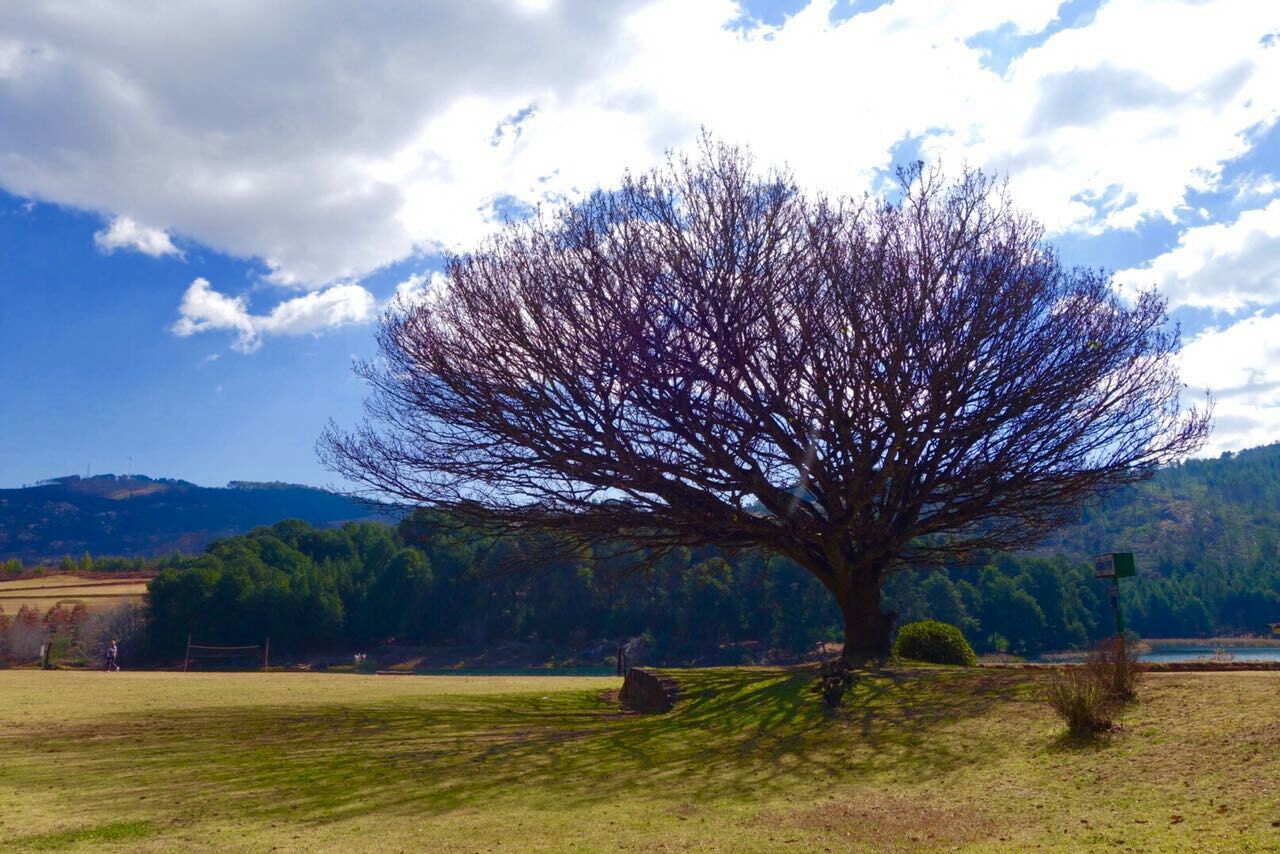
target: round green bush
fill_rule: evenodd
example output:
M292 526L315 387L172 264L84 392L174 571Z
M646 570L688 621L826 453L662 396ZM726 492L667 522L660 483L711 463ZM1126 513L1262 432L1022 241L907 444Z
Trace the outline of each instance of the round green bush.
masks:
M975 666L977 662L976 655L957 627L933 620L924 620L905 625L901 629L894 644L893 652L896 657L932 663L968 666Z

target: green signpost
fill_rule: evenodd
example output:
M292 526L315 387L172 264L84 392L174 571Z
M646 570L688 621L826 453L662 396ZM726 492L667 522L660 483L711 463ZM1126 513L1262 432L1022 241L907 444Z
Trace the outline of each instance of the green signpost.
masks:
M1119 579L1134 577L1136 573L1133 552L1099 554L1094 558L1095 578L1110 578L1110 597L1116 616L1117 637L1123 639L1125 628L1119 594Z

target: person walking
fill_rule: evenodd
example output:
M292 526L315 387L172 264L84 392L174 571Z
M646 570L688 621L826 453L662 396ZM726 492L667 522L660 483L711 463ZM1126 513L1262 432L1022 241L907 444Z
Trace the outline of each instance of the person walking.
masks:
M118 648L116 639L112 639L107 649L106 658L106 668L107 672L120 670L118 663Z

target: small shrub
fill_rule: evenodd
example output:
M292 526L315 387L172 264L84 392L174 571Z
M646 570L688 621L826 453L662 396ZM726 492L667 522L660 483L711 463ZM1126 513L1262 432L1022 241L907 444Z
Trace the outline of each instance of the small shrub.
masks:
M1136 699L1138 683L1142 672L1134 646L1116 637L1101 642L1091 650L1082 666L1052 672L1044 691L1046 701L1067 724L1072 735L1083 737L1112 729L1114 713L1125 703Z
M828 707L833 708L839 707L842 703L845 695L852 686L855 680L854 672L848 663L842 659L837 659L824 662L820 665L819 673L810 691L820 694Z
M1086 668L1068 667L1051 671L1048 682L1044 688L1045 700L1067 725L1070 733L1077 737L1088 737L1111 729L1115 702L1092 672Z
M1134 645L1117 638L1109 638L1099 643L1087 656L1084 668L1102 688L1111 700L1122 703L1136 699L1138 685L1142 671Z
M977 662L976 655L957 627L933 620L925 620L908 624L902 627L894 644L893 652L896 657L932 663L968 666L975 666Z

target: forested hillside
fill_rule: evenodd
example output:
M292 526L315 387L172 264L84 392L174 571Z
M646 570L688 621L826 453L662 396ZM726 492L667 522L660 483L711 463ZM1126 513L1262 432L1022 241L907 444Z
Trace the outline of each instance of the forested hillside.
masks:
M1154 478L1084 509L1080 524L1062 530L1045 544L1044 552L1087 555L1114 550L1134 551L1140 578L1124 584L1126 606L1138 630L1153 636L1193 635L1208 632L1244 633L1266 631L1266 622L1280 619L1280 442L1212 460L1193 460L1158 473Z
M1088 557L1108 551L1133 551L1139 576L1122 582L1122 603L1129 627L1150 638L1266 633L1268 623L1280 618L1280 443L1208 460L1194 460L1158 472L1151 480L1124 489L1082 508L1079 523L1059 530L1032 555L1006 555L980 562L986 566L951 570L936 578L899 577L890 586L889 600L909 619L928 614L962 624L978 644L1031 652L1074 645L1112 625L1105 586L1093 580Z
M231 536L286 518L299 518L320 526L352 520L383 518L369 507L332 492L294 484L233 481L224 488L209 488L178 480L106 474L89 478L74 476L53 479L28 488L0 490L0 562L14 558L28 563L56 561L67 554L79 559L86 552L98 555L157 556L178 551L196 554L215 538Z
M200 557L172 557L155 566L163 572L151 583L151 639L157 655L177 655L189 632L209 642L239 643L271 636L274 649L296 654L364 648L381 642L483 644L537 638L571 651L597 640L642 637L663 661L758 657L768 649L794 655L841 634L839 617L826 590L790 563L753 552L722 555L713 550L676 550L643 572L633 558L608 558L586 546L573 558L550 564L538 557L534 540L493 542L467 533L447 533L438 516L422 513L396 526L354 523L325 531L293 520L213 543ZM1028 655L1084 645L1114 630L1105 584L1093 579L1090 555L1107 551L1134 551L1140 576L1123 582L1123 601L1130 627L1147 637L1266 632L1266 622L1280 620L1280 444L1214 460L1189 462L1085 508L1079 524L1060 531L1036 554L976 556L972 564L936 572L903 571L891 578L884 595L902 622L929 616L959 625L979 651L999 650ZM92 568L108 569L125 563L98 560Z
M158 649L172 652L188 632L227 642L268 636L298 651L366 645L391 638L413 643L480 643L537 638L571 646L591 639L647 636L658 655L676 661L715 655L724 646L745 657L770 649L796 654L840 633L839 618L824 588L788 562L753 553L722 555L712 550L677 550L643 573L627 561L601 559L589 549L556 566L520 557L533 543L448 536L425 513L397 528L361 524L323 532L292 521L213 545L207 555L166 572L152 584L154 636ZM1104 583L1094 580L1089 556L1103 551L1134 550L1141 575L1122 584L1130 627L1150 637L1264 632L1269 620L1280 620L1280 572L1275 547L1280 526L1280 446L1268 446L1217 460L1189 462L1085 509L1080 524L1059 532L1040 554L989 555L943 572L899 572L886 587L886 600L903 622L929 616L959 625L979 650L1026 654L1082 646L1112 631L1113 621ZM513 565L528 572L500 573Z

